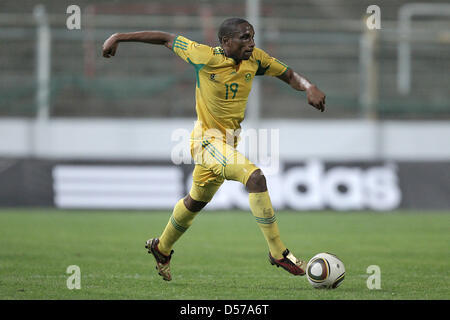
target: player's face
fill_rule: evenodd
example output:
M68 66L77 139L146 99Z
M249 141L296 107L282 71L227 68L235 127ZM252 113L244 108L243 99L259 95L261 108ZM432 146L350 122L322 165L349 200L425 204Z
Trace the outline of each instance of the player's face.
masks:
M247 60L251 57L253 50L255 46L254 39L254 32L253 28L250 24L246 23L242 23L237 26L236 31L230 39L229 44L229 55L239 60Z

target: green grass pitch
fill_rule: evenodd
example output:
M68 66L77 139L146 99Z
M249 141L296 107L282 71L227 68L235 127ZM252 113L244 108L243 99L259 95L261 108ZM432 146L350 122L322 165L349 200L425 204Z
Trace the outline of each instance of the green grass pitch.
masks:
M342 259L346 268L346 278L337 290L317 290L312 288L305 277L295 277L280 268L276 268L268 263L266 243L251 213L240 211L220 212L206 211L199 214L191 227L175 246L171 267L174 280L165 283L156 273L152 256L146 253L143 242L151 237L160 235L170 216L170 212L153 212L85 211L33 209L2 209L0 215L0 299L100 299L243 300L380 299L450 299L449 255L450 233L450 212L395 212L385 213L363 212L276 212L283 241L295 255L308 259L318 252L333 252ZM69 276L65 271L69 265L78 265L81 271L81 289L68 290L66 283ZM381 290L369 290L366 283L369 275L366 271L369 265L378 265L381 270Z

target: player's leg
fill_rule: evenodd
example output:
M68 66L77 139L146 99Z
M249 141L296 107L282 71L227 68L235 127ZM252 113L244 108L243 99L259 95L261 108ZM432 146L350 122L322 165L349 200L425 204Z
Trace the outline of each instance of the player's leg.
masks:
M190 191L186 197L179 200L175 206L171 216L161 236L158 238L149 239L146 243L146 247L156 260L156 268L164 280L171 281L170 262L173 252L172 248L177 240L183 235L192 224L195 217L206 205L212 198L219 188L223 181L222 177L217 177L211 172L196 164L193 175L193 183Z
M249 193L249 202L250 208L268 244L271 255L276 259L281 259L286 248L280 237L280 234L275 214L267 188L265 177L260 169L256 168L251 174L245 183L247 190Z
M159 238L154 238L147 240L146 247L156 260L156 268L160 276L162 276L164 280L169 281L171 280L170 262L173 252L172 248L174 244L184 233L190 226L194 218L197 214L206 204L201 202L193 202L188 194L186 197L178 201L175 206L168 222L162 234Z
M275 214L266 184L266 180L260 169L249 161L243 164L237 163L238 164L228 163L225 172L226 178L232 180L239 181L245 185L249 194L249 203L250 209L258 225L261 230L268 245L270 253L275 259L279 259L283 258L283 253L287 248L281 240L279 229Z
M192 186L190 191L186 197L178 201L168 222L160 238L159 250L165 255L169 255L175 242L185 233L192 224L195 217L207 204L212 198L224 181L221 177L216 177L212 172L197 164L194 169Z
M185 198L181 199L177 202L175 206L168 222L163 232L159 238L159 251L165 255L169 255L175 242L178 240L191 225L195 217L199 212L207 203L195 201L188 194Z
M265 238L269 248L269 259L272 264L282 267L291 273L297 275L302 275L305 273L306 263L294 257L289 251L281 240L277 221L267 188L266 180L261 170L243 155L233 148L235 150L229 150L226 165L224 169L224 176L226 179L238 181L244 184L249 192L249 203L251 211L255 218Z
M265 179L258 167L255 165L242 154L233 147L221 141L208 141L203 143L210 155L216 159L220 160L218 164L210 167L218 175L222 175L225 179L238 181L246 185L249 192L249 200L250 208L269 246L269 250L274 257L279 259L283 257L282 254L286 249L280 238L278 227L266 185ZM208 159L207 153L204 157Z
M249 194L249 199L250 207L265 237L269 247L269 260L272 265L280 266L289 272L295 275L304 275L306 270L306 262L298 259L288 250L281 240L277 222L267 189L266 180L261 170L258 168L252 172L245 184Z

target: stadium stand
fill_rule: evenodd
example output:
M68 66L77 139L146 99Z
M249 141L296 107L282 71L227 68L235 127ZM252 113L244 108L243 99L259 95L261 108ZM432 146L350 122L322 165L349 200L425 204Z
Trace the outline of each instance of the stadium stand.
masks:
M229 16L245 16L245 2L239 1L161 1L153 3L121 1L76 1L82 11L82 30L66 30L66 9L69 4L64 1L50 0L43 2L49 15L52 33L50 98L52 117L191 117L195 116L193 91L195 76L190 67L164 48L142 44L122 44L115 59L108 60L101 58L101 44L111 33L150 29L158 29L183 34L199 42L216 46L215 31L220 21ZM262 81L261 114L263 118L357 118L363 116L359 95L361 87L360 40L365 28L362 20L371 1L343 0L298 1L290 0L273 1L263 0L261 16L261 47L316 83L327 93L328 113L320 115L307 106L306 102L282 82L264 77ZM377 63L377 117L384 118L424 119L450 118L449 77L443 70L450 70L450 17L435 19L424 18L416 20L417 36L413 38L412 89L408 96L399 95L396 88L397 65L397 43L396 32L398 11L401 6L412 1L381 1L382 29L379 33L375 55ZM36 1L1 1L0 6L1 23L7 28L0 29L0 40L7 39L9 45L3 45L0 51L0 115L33 117L35 113L36 24L31 14ZM441 0L434 3L447 3Z

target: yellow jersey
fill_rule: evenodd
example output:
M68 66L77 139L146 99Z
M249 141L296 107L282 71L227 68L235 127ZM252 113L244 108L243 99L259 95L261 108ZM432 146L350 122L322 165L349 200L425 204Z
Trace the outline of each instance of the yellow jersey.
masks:
M240 129L240 123L243 121L248 98L254 77L261 75L279 76L288 70L288 66L282 62L272 57L262 50L255 47L250 58L237 64L233 58L226 57L224 51L220 46L215 48L192 41L179 35L174 39L173 46L174 53L193 66L196 73L196 111L198 119L190 138L197 141L213 136L217 139L219 133L223 140L228 142L230 133L234 136L232 144L236 145Z

